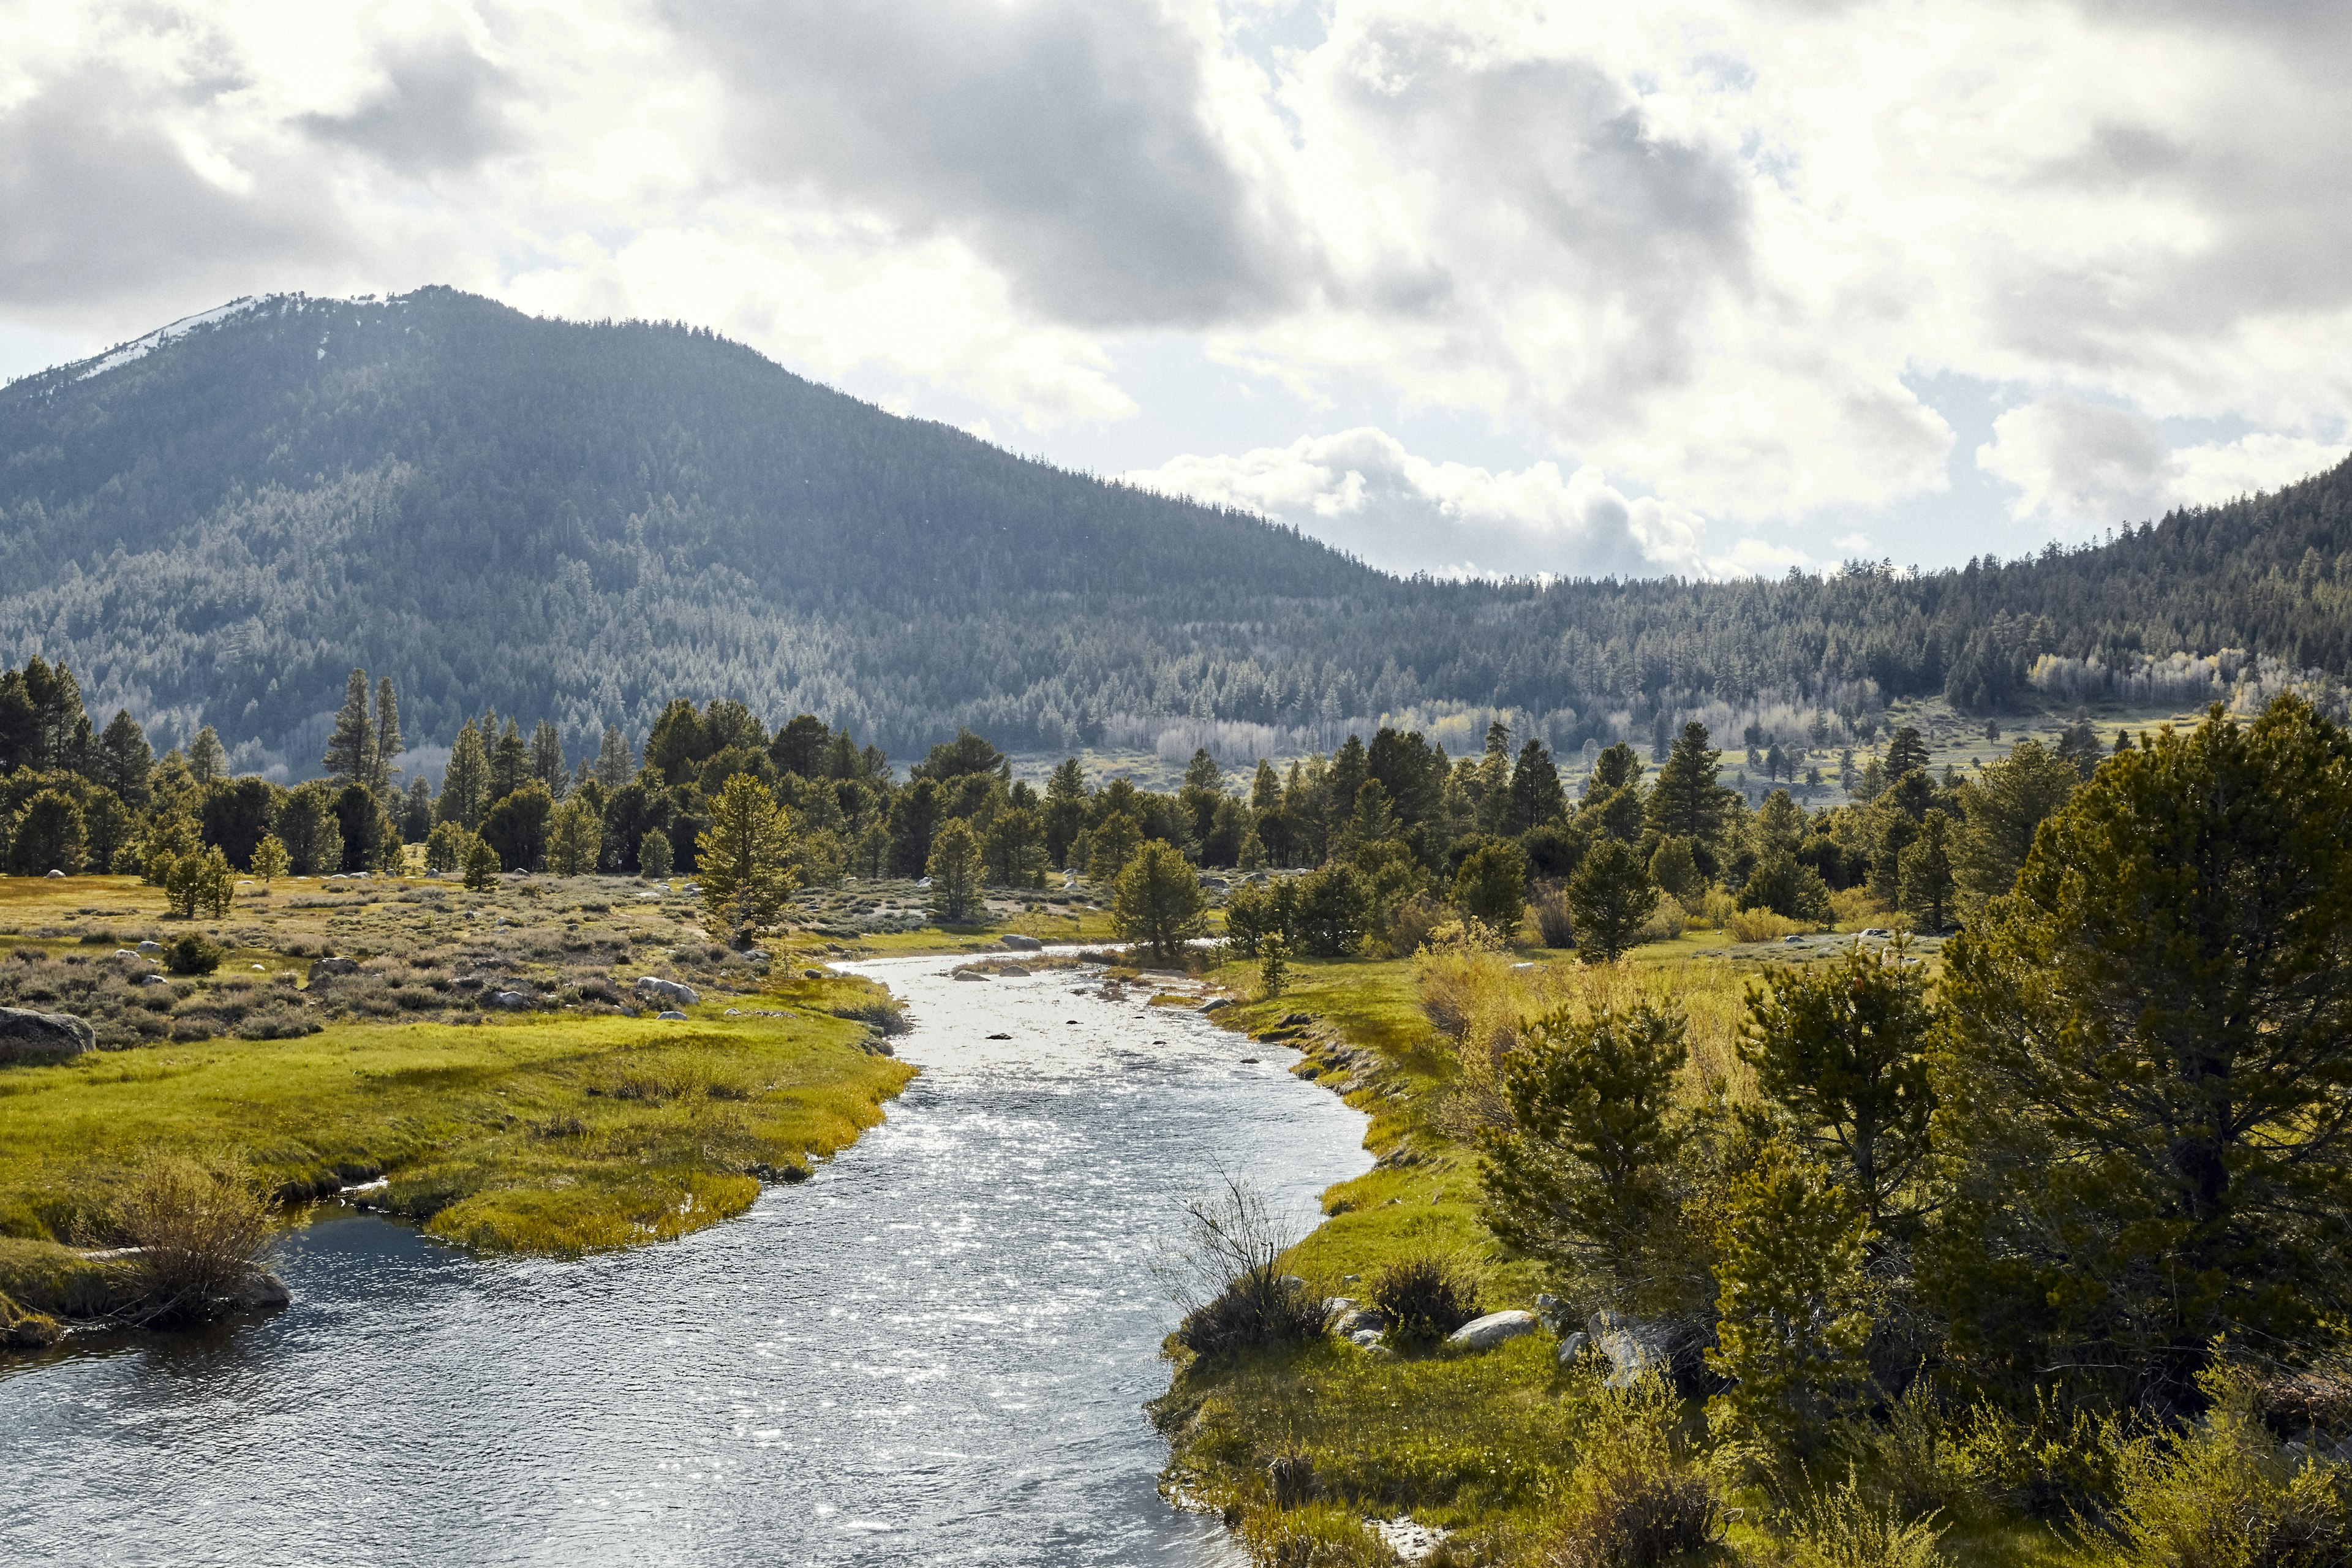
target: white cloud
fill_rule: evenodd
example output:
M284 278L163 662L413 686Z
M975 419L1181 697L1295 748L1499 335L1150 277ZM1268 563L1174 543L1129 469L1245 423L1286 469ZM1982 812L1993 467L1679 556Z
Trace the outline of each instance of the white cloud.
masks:
M2175 507L2207 504L2288 483L2342 460L2352 447L2262 433L2228 442L2173 447L2158 422L2132 409L2095 404L2074 397L2054 395L2004 413L1994 423L1995 438L1976 452L1978 467L2018 487L2012 515L2063 523L2135 522L2152 519Z
M190 0L52 0L0 13L0 353L73 337L95 348L243 293L382 291L446 281L545 311L677 317L721 328L817 374L892 384L1000 430L1085 432L1164 414L1118 374L1122 346L1157 333L1357 421L1439 413L1465 427L1520 432L1507 465L1370 468L1356 529L1401 563L1527 570L1549 548L1625 570L1761 570L1780 560L1758 527L1833 516L1907 555L1944 542L1904 537L1903 510L1945 487L1954 421L1911 389L1944 374L2024 390L1978 460L2018 487L2021 516L2102 519L2288 478L2341 450L2352 416L2352 109L2331 66L2352 37L2346 6L2063 0L1671 0L1620 7L1494 0L923 0L896 8L720 0L401 0L363 7ZM1408 494L1451 520L1427 541L1493 534L1443 553L1379 510ZM2151 430L2177 418L2221 421L2243 438L2174 450ZM1622 529L1569 498L1603 469L1630 495ZM1682 539L1703 515L1739 545ZM1447 491L1450 468L1486 489Z
M1759 555L1744 541L1719 561L1706 555L1704 519L1654 498L1628 497L1590 466L1565 475L1550 461L1504 472L1418 457L1380 428L1363 427L1233 456L1183 456L1152 469L1121 474L1122 480L1157 490L1263 512L1393 571L1427 569L1443 575L1726 574L1745 572Z

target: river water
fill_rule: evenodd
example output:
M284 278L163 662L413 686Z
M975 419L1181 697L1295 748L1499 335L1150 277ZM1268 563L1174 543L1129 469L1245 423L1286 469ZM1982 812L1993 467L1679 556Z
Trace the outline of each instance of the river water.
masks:
M1230 1169L1257 1183L1302 1229L1322 1186L1366 1169L1360 1115L1286 1070L1296 1056L1214 1028L1197 1016L1094 994L1094 971L955 983L939 958L858 964L907 999L918 1026L895 1044L923 1069L879 1125L802 1185L770 1189L747 1215L665 1246L576 1261L478 1259L372 1217L327 1218L298 1233L280 1261L296 1302L280 1314L181 1337L118 1336L31 1361L0 1362L0 1563L1223 1564L1238 1559L1213 1523L1168 1508L1154 1489L1166 1452L1138 1407L1166 1385L1157 1345L1175 1319L1148 1267L1179 1205Z

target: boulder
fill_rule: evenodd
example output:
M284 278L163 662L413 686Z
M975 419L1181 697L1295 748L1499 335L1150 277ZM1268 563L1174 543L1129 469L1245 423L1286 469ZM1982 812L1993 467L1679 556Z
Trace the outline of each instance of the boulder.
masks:
M1604 1309L1592 1314L1585 1324L1593 1343L1612 1362L1612 1372L1604 1381L1609 1387L1621 1389L1633 1386L1644 1373L1653 1372L1670 1382L1674 1376L1674 1348L1670 1332L1660 1325L1651 1324Z
M1016 963L1002 963L994 973L1003 977L1028 977L1033 972L1026 967Z
M357 973L359 963L351 958L329 956L316 960L310 967L310 976L314 983L318 978Z
M160 954L163 950L163 943L151 939L142 941L136 944L136 952L144 955L151 955Z
M1570 1330L1565 1304L1550 1293L1538 1293L1535 1300L1535 1312L1545 1330L1557 1337L1564 1337Z
M1589 1344L1588 1335L1583 1331L1576 1331L1562 1338L1556 1354L1556 1363L1563 1369L1570 1366Z
M690 1005L698 1002L698 992L687 984L653 976L643 976L635 983L635 990L641 994L655 997L680 1005Z
M967 968L955 970L950 976L953 980L961 982L984 982L990 979L989 974L974 970Z
M681 1011L672 1009L664 1011L656 1015L657 1020L675 1021L683 1021L688 1018L688 1015Z
M501 990L492 994L488 999L491 1005L503 1010L515 1011L530 1009L536 1005L537 998L528 994L508 990Z
M257 1311L280 1310L291 1304L292 1297L285 1281L275 1273L256 1270L248 1274L229 1300L237 1310Z
M1004 935L1000 939L1003 946L1014 951L1026 952L1041 951L1044 944L1040 939L1022 934L1013 933Z
M1349 1332L1345 1336L1350 1343L1368 1351L1381 1348L1383 1344L1383 1331L1377 1328L1364 1328Z
M93 1028L78 1016L0 1006L0 1065L48 1065L67 1060L97 1047Z
M1447 1337L1446 1343L1475 1351L1489 1350L1517 1337L1535 1331L1538 1323L1533 1313L1521 1310L1510 1310L1488 1314L1465 1324Z
M61 879L67 875L60 869L53 868L47 873L47 878Z
M1352 1340L1359 1334L1369 1331L1378 1336L1387 1326L1386 1315L1374 1309L1351 1308L1339 1313L1333 1325L1336 1332Z

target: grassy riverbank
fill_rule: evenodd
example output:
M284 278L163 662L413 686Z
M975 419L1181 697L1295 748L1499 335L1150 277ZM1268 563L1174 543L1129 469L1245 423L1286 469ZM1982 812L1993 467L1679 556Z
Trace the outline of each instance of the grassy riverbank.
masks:
M517 879L477 894L442 884L361 879L245 889L223 921L168 920L157 892L126 878L0 879L0 1003L85 1016L107 1047L58 1066L0 1068L0 1294L35 1310L87 1316L106 1300L110 1276L68 1246L105 1240L108 1208L146 1164L173 1156L238 1161L269 1188L294 1201L381 1179L361 1200L446 1238L486 1249L563 1255L669 1238L744 1210L767 1179L793 1180L874 1124L913 1071L875 1047L884 999L866 983L727 952L689 924L691 896L615 879ZM216 972L153 981L154 962L117 951L149 937L168 941L194 928L225 950ZM683 980L702 993L685 1020L655 1020L629 992L639 973ZM356 962L349 974L314 968L328 952Z
M1428 1347L1370 1354L1334 1337L1202 1359L1179 1351L1171 1388L1152 1411L1172 1446L1167 1481L1172 1495L1223 1512L1262 1563L1370 1564L1395 1561L1368 1521L1407 1516L1453 1533L1436 1562L1510 1563L1554 1562L1565 1519L1622 1466L1669 1476L1705 1469L1705 1424L1698 1405L1608 1391L1595 1357L1559 1367L1552 1336L1538 1332L1480 1354ZM1324 1221L1286 1252L1283 1265L1319 1293L1364 1300L1381 1269L1413 1258L1442 1258L1478 1281L1480 1309L1531 1308L1545 1281L1534 1265L1499 1250L1479 1218L1477 1169L1458 1046L1429 1022L1412 961L1298 963L1284 996L1222 1009L1219 1022L1306 1051L1299 1071L1330 1085L1372 1118L1365 1143L1378 1159L1370 1173L1327 1190ZM1538 950L1513 955L1538 968L1513 973L1530 995L1557 1001L1645 991L1673 996L1691 1018L1689 1086L1709 1078L1753 1092L1731 1046L1747 984L1762 963L1797 960L1696 934L1642 950L1616 971L1591 972ZM2023 1567L2076 1563L2061 1531L2000 1507L1945 1510L1942 1562ZM1786 1536L1759 1528L1753 1506L1730 1511L1720 1545L1689 1562L1776 1563L1789 1561ZM1278 1458L1304 1462L1313 1478L1311 1501L1281 1505L1269 1470ZM1255 994L1255 966L1231 965L1214 977L1238 996ZM1821 1479L1833 1488L1847 1473L1839 1460Z

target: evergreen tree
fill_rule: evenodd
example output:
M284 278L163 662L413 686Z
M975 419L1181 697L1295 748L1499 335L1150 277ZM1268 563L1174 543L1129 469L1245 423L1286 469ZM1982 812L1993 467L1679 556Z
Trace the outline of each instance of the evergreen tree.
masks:
M997 812L987 826L983 837L988 881L1003 886L1030 888L1042 886L1046 863L1043 816L1034 809L1016 806Z
M343 847L340 819L336 813L337 789L330 780L310 781L292 790L279 806L274 829L288 851L292 873L305 877L340 872L343 865Z
M1667 837L1661 839L1649 862L1650 878L1666 894L1685 902L1696 900L1706 889L1706 879L1693 853L1688 840L1678 837Z
M1181 852L1163 840L1154 839L1141 845L1118 875L1112 902L1113 921L1119 936L1162 961L1171 958L1186 942L1206 932L1208 921L1207 904L1195 872Z
M668 878L672 872L673 854L671 843L667 834L657 827L646 831L638 842L637 856L641 875L645 879L658 880Z
M945 926L975 923L984 913L982 882L983 861L979 842L965 821L950 819L933 835L925 870L930 881L929 904L933 918Z
M1288 946L1277 930L1267 933L1255 942L1260 964L1260 996L1268 1000L1280 998L1287 987L1289 969Z
M54 869L70 876L81 873L86 862L87 840L84 812L74 795L62 788L48 788L33 795L17 814L8 835L10 869L20 876L45 876Z
M254 877L266 889L271 882L287 875L290 863L290 858L283 842L274 834L266 834L256 846L251 855L250 868Z
M1696 845L1712 844L1720 835L1724 811L1723 789L1718 784L1720 752L1708 746L1709 733L1706 726L1695 721L1685 724L1669 750L1650 793L1646 809L1648 826L1660 834L1687 840Z
M826 756L831 737L824 723L814 716L803 712L778 730L770 746L771 758L780 773L810 779L827 777Z
M96 781L113 792L125 805L134 810L142 809L148 801L153 752L141 727L125 710L120 710L103 731L97 745Z
M1076 758L1069 757L1055 767L1047 783L1044 810L1045 851L1050 864L1060 868L1069 867L1074 843L1086 826L1087 794L1082 768Z
M0 773L24 767L38 773L74 769L76 739L88 721L78 682L65 663L50 664L37 655L28 658L23 669L0 672Z
M1780 1110L1812 1157L1831 1159L1843 1171L1843 1184L1865 1215L1873 1230L1885 1229L1890 1214L1917 1207L1900 1201L1927 1157L1933 1099L1927 1071L1932 1017L1920 969L1904 963L1901 949L1874 953L1856 942L1832 964L1775 966L1764 971L1761 989L1750 989L1738 1049L1757 1073L1758 1089Z
M454 821L444 821L435 826L426 838L425 858L426 868L434 872L464 871L467 862L467 858L476 838L471 832Z
M490 768L480 735L472 721L460 727L446 769L436 805L437 820L453 823L470 830L477 828L492 801Z
M467 833L464 842L463 885L471 891L487 891L497 886L500 865L498 852L479 837Z
M629 743L617 726L608 725L604 733L595 763L595 778L609 792L619 790L629 783L636 770Z
M1928 748L1919 731L1913 726L1906 725L1897 729L1890 739L1885 762L1887 775L1890 780L1898 779L1914 769L1926 770L1929 758Z
M1690 1288L1672 1265L1659 1270L1655 1237L1679 1228L1681 1195L1675 1168L1683 1137L1672 1115L1675 1082L1687 1058L1685 1020L1680 1012L1644 1001L1629 1009L1605 1007L1591 1015L1562 1007L1528 1024L1502 1064L1507 1121L1481 1130L1479 1174L1486 1223L1499 1241L1543 1264L1580 1295L1603 1295L1622 1310L1650 1309L1685 1298Z
M152 819L140 847L142 882L150 886L165 887L171 868L183 858L198 852L202 847L194 820L185 813L162 813Z
M1144 840L1135 819L1122 812L1114 812L1095 827L1091 834L1091 852L1086 874L1089 881L1108 885L1115 882Z
M1614 961L1631 946L1657 904L1658 891L1636 849L1616 838L1602 838L1590 849L1568 883L1567 895L1577 935L1579 957L1588 963Z
M493 805L523 787L533 777L528 749L515 720L509 717L504 722L504 726L489 756L489 801Z
M371 768L370 786L380 798L391 800L397 769L393 764L404 749L395 690L391 677L382 677L376 684L374 723L370 753Z
M2341 1222L2352 1176L2352 864L2342 826L2352 819L2352 740L2297 698L2281 697L2249 726L2214 710L2197 727L2112 758L2042 827L2017 883L1944 950L1952 1044L1935 1085L1958 1175L1932 1276L1963 1348L2024 1371L2063 1361L2116 1368L2127 1392L2166 1402L2194 1398L2189 1381L2221 1332L2293 1344L2342 1301L2352 1272L2352 1233Z
M514 790L500 798L485 816L478 830L479 837L497 852L503 869L513 871L541 870L544 863L549 826L554 809L552 798L536 779L527 778Z
M345 700L337 716L321 762L329 777L373 788L375 781L374 736L369 710L370 688L365 669L354 668L348 676Z
M727 782L713 805L710 822L697 840L697 874L700 882L704 928L718 941L747 940L752 932L773 923L797 882L792 862L793 845L788 816L766 785L748 774L737 773Z
M1542 825L1567 817L1568 799L1549 750L1538 740L1528 739L1521 748L1509 782L1508 832L1515 836Z
M1949 819L1942 810L1928 810L1916 837L1901 851L1898 872L1900 907L1919 921L1927 931L1940 931L1945 928L1955 893Z
M399 821L404 842L423 842L431 832L435 819L432 790L425 779L421 776L412 779L403 796Z
M546 852L548 869L556 876L577 877L597 870L603 846L603 825L601 817L591 803L576 796L557 806L551 822Z
M530 742L530 773L546 787L551 798L561 801L571 783L566 768L561 731L552 721L542 719L536 723Z
M1984 768L1977 778L1961 784L1957 792L1964 824L1954 836L1952 857L1954 877L1963 906L1971 909L2011 890L2031 848L2037 826L2062 806L2081 781L2074 767L2029 738L2019 742L2007 757Z
M1799 861L1786 844L1775 844L1759 856L1734 900L1740 910L1766 909L1794 921L1824 927L1832 922L1833 911L1827 885L1812 867Z
M1822 1168L1784 1142L1773 1140L1754 1167L1732 1179L1716 1223L1717 1344L1705 1352L1708 1366L1731 1385L1708 1401L1708 1426L1718 1440L1739 1446L1766 1468L1782 1471L1817 1458L1839 1419L1863 1408L1869 1390L1864 1351L1872 1328L1865 1268L1867 1221Z
M188 749L187 764L191 781L200 788L226 775L227 763L226 752L213 727L205 724L199 731Z
M1483 922L1507 943L1515 940L1526 910L1527 861L1521 847L1508 838L1491 838L1472 848L1461 861L1451 888L1451 900L1464 913Z

